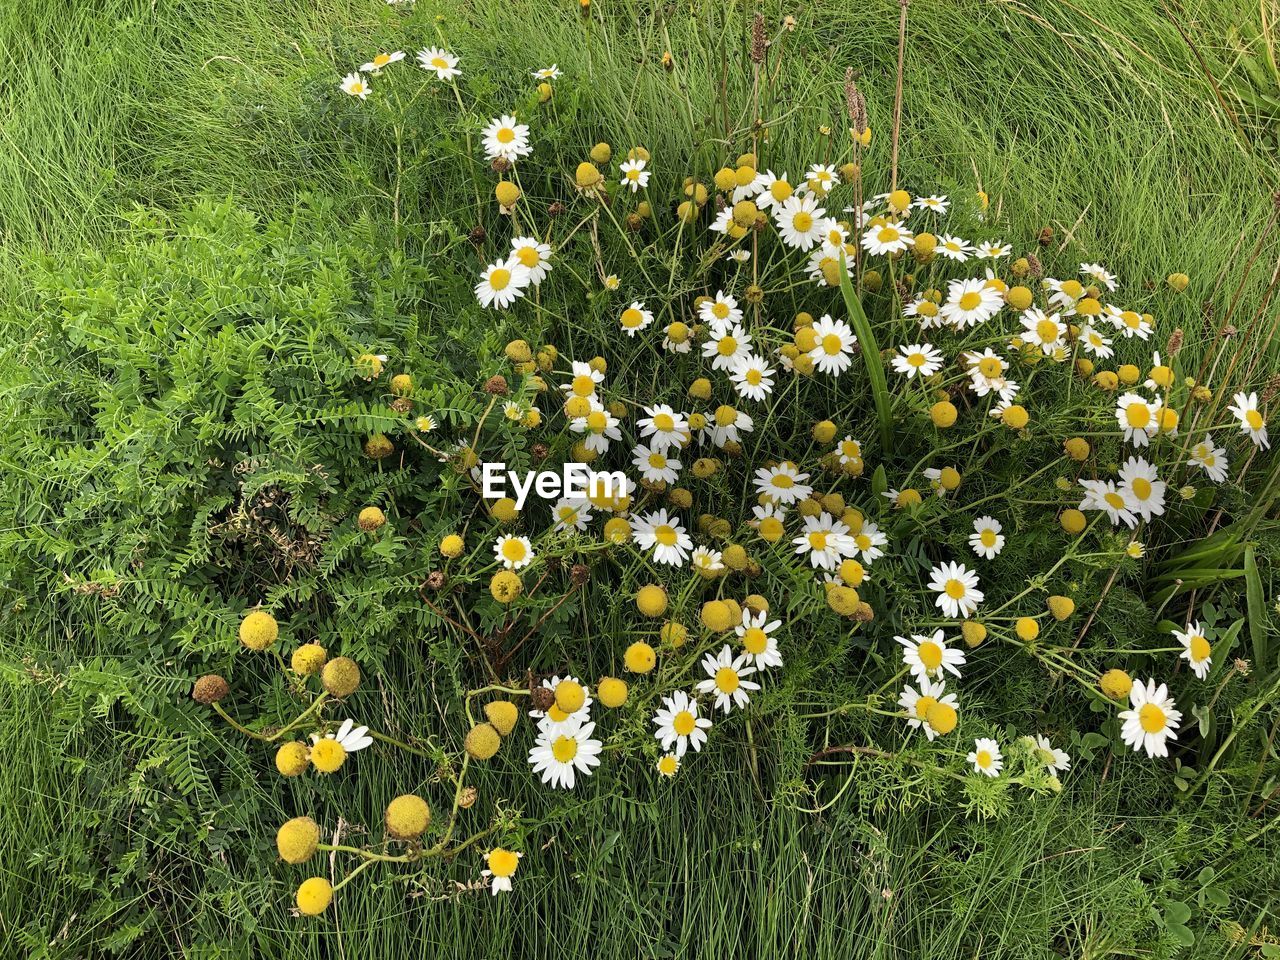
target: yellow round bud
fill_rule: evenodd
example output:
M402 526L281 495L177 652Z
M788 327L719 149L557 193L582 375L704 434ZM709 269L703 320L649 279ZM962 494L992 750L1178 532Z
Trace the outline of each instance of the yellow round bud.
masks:
M713 632L725 632L735 625L735 619L731 609L725 600L713 600L704 604L700 613L700 620L706 628Z
M1020 617L1015 624L1015 631L1018 637L1025 641L1030 641L1035 639L1039 635L1040 629L1038 622L1034 618L1028 617Z
M1087 521L1084 515L1080 510L1072 508L1063 511L1060 517L1060 523L1063 529L1068 533L1073 535L1077 535L1085 529Z
M612 158L612 150L610 144L601 141L591 148L589 155L594 163L601 165L608 164Z
M1129 385L1137 382L1141 375L1138 366L1131 364L1124 364L1119 367L1117 372L1120 382Z
M291 657L291 667L293 671L303 676L313 675L322 669L327 659L327 653L324 647L316 643L309 643L296 648Z
M461 555L465 548L465 544L463 538L457 534L448 534L441 540L439 548L440 553L447 558L456 558Z
M619 678L608 676L600 679L597 688L598 699L606 707L614 709L622 707L627 701L629 690L627 683Z
M1029 421L1029 415L1025 408L1017 404L1012 404L1003 411L1001 419L1008 426L1014 429L1021 429L1025 427Z
M661 617L668 608L668 598L667 591L661 586L651 584L641 587L636 596L636 605L640 612L646 616L653 617Z
M311 877L304 881L296 890L295 901L298 909L303 915L316 916L324 912L332 900L333 890L332 886L328 880L322 877Z
M259 651L264 650L275 642L279 633L277 621L266 611L258 610L248 614L242 621L239 627L239 638L244 646L252 650Z
M487 720L502 737L508 736L514 729L519 717L519 711L515 704L510 701L502 700L496 700L488 703L484 706L483 711Z
M421 836L430 824L431 814L429 806L423 798L412 794L404 794L393 799L387 807L385 813L386 832L393 838L399 840L413 840Z
M624 654L624 662L626 669L634 673L646 674L653 670L656 663L656 652L650 644L642 641L637 641L628 646Z
M584 161L577 166L575 173L575 180L578 186L583 189L593 188L600 183L602 176L599 170L593 163Z
M307 744L301 741L291 741L280 746L275 755L275 764L278 771L282 776L293 777L301 775L308 767L310 756L310 750Z
M607 521L603 529L605 539L612 543L625 543L631 536L631 524L623 517L614 517Z
M981 644L986 637L987 633L987 628L980 622L972 620L965 620L961 626L961 630L962 636L967 646L974 648Z
M351 659L347 657L338 657L328 661L324 666L321 672L321 682L325 689L331 696L341 699L351 695L359 687L361 680L361 674L358 665Z
M1094 378L1094 384L1105 391L1114 391L1118 388L1119 379L1116 373L1112 371L1104 370L1097 373Z
M1047 600L1047 606L1053 617L1058 621L1063 621L1069 618L1074 612L1075 608L1075 604L1074 600L1068 597L1060 595L1051 595Z
M953 467L948 466L941 468L938 480L939 486L944 490L949 491L953 491L958 488L962 481L961 473Z
M1184 273L1172 273L1167 278L1167 283L1171 288L1180 293L1185 291L1189 285L1190 279L1188 275Z
M714 174L714 182L717 189L723 192L732 191L737 184L736 174L734 169L729 167L722 167Z
M691 384L688 391L689 396L694 399L709 400L712 392L712 386L710 380L706 378L701 377L694 380Z
M1112 700L1121 701L1129 695L1132 687L1132 680L1128 673L1118 668L1111 668L1099 677L1099 687L1103 694Z
M380 528L386 523L386 517L383 511L375 506L367 506L360 511L357 518L357 525L362 531L371 532Z
M1064 450L1071 459L1077 462L1083 462L1088 458L1091 452L1091 447L1086 439L1079 437L1073 437L1064 442Z
M687 638L687 628L681 623L674 621L666 621L660 631L660 639L665 643L677 649L683 646Z
M823 420L814 425L812 431L812 435L815 441L825 444L830 442L834 439L837 429L835 424L829 420Z
M887 204L890 209L897 213L903 213L910 207L912 199L909 193L905 190L898 189L890 193L887 199Z
M942 400L933 404L930 409L930 418L935 426L942 429L949 428L955 424L958 417L958 410L950 401Z
M523 584L520 578L514 571L504 570L496 572L490 583L490 592L494 599L504 605L513 602L522 592Z
M956 709L949 704L936 702L927 707L925 719L931 729L938 735L946 735L954 730L958 722L958 715Z
M566 714L572 714L581 709L585 702L586 692L581 684L571 679L564 679L557 684L554 691L556 706Z
M829 607L841 616L853 616L857 611L862 600L856 590L852 587L833 583L827 585L826 597Z
M501 743L501 738L499 732L488 722L474 725L467 734L464 741L464 749L472 759L483 761L490 759L497 753Z
M1031 290L1024 286L1019 285L1009 289L1005 295L1006 303L1015 310L1022 311L1030 307L1033 301L1033 295Z

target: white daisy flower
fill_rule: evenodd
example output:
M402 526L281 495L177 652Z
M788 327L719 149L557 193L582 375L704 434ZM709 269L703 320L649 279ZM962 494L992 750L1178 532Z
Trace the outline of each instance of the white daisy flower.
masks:
M892 365L894 370L910 379L919 374L922 378L931 376L941 368L944 362L943 354L930 344L899 345L897 354L892 357Z
M739 359L731 371L730 378L738 394L752 401L762 401L773 391L775 370L760 356L749 353Z
M1117 288L1116 276L1100 264L1096 263L1080 263L1080 274L1086 278L1105 288L1109 291L1113 291Z
M348 718L343 721L336 732L328 733L322 736L318 734L310 734L313 745L318 743L322 740L333 740L342 748L345 754L356 752L369 746L375 741L368 734L368 726L355 726L354 721Z
M568 675L562 678L558 674L542 681L541 686L554 692L558 685L564 680L570 681L584 687L584 700L582 706L572 713L566 713L554 701L546 711L534 709L529 712L530 717L536 719L539 731L557 734L562 733L571 728L579 726L590 719L590 709L594 702L587 689L576 676Z
M973 765L975 772L994 778L1000 775L1003 764L1003 758L997 741L989 738L975 738L975 749L967 754L967 761Z
M518 123L514 116L504 115L491 121L482 131L484 149L489 159L501 158L513 163L521 157L529 155L532 151L529 139L529 129L527 125Z
M917 197L913 202L912 206L916 209L929 211L939 216L945 215L949 208L949 202L947 196L937 195L926 197Z
M646 160L635 158L626 161L620 165L621 185L629 188L634 193L643 188L647 188L651 173L646 169Z
M555 522L554 531L586 531L589 521L593 518L589 503L581 498L561 497L552 508L552 512Z
M949 282L947 295L938 312L942 320L960 330L983 323L995 316L1004 304L1001 294L996 288L987 285L984 279L977 278L966 280L953 280Z
M759 210L766 211L775 206L783 204L794 194L795 190L787 178L787 173L775 174L771 169L758 176L755 182L758 191L755 198L755 202Z
M1147 521L1164 513L1164 501L1167 484L1158 479L1156 467L1142 458L1137 458L1130 456L1119 472L1120 482L1119 491L1131 501L1133 510L1138 513Z
M1086 324L1082 329L1079 336L1079 340L1086 352L1100 359L1108 359L1113 356L1114 352L1111 339L1103 336L1092 324Z
M1080 482L1086 493L1080 504L1080 510L1100 510L1106 512L1113 526L1122 523L1133 529L1137 522L1136 505L1127 491L1117 487L1113 480L1081 480Z
M668 514L664 508L651 513L635 518L632 538L642 550L652 550L654 562L678 566L683 565L693 547L692 541L677 517Z
M795 464L789 461L784 461L772 467L757 468L755 475L755 484L757 491L784 505L795 503L808 497L812 492L812 487L805 482L809 479L809 474L800 472Z
M536 555L527 537L506 535L497 538L493 548L495 556L507 570L519 570L531 563Z
M981 259L997 259L1009 256L1012 250L1012 245L994 241L987 241L977 245L975 249L975 255Z
M433 47L418 51L417 60L423 69L435 73L437 79L446 82L451 81L462 73L458 67L459 59L456 55L442 49Z
M969 544L977 555L986 559L992 559L1001 552L1007 540L1002 533L1002 526L996 519L985 515L976 519L973 524L974 531L969 538Z
M961 676L959 668L965 664L966 658L963 650L945 645L943 630L938 629L931 635L913 635L909 638L895 636L895 640L903 646L903 658L912 675L921 682L942 677L945 671L958 678Z
M500 848L495 848L485 854L487 867L481 871L481 876L488 881L491 896L512 892L512 878L523 855L521 851L511 851Z
M719 448L730 442L740 442L742 434L752 432L754 428L754 420L750 416L727 405L719 406L708 424L711 442Z
M691 558L691 566L699 572L707 574L716 574L722 572L725 568L722 559L722 553L711 549L705 546L699 546L692 551Z
M719 210L709 228L713 232L726 234L730 225L733 221L733 211L731 206L726 206Z
M1004 375L1010 365L990 348L986 348L982 353L969 352L962 355L971 379L970 388L980 397L993 392L999 394L1002 399L1011 399L1017 392L1016 384L1011 392L1007 386L1012 383Z
M738 323L716 321L710 325L708 339L702 346L703 357L712 358L712 368L717 370L731 371L740 359L747 356L752 339Z
M783 660L778 648L777 639L773 634L781 625L781 620L767 621L768 611L764 611L754 614L748 609L743 609L742 625L735 627L735 632L741 643L748 662L758 670L783 666Z
M717 325L725 329L730 325L740 324L744 315L735 297L718 289L715 297L703 300L699 305L699 319L709 325Z
M887 535L880 531L876 523L864 523L861 530L851 537L863 563L869 566L875 560L885 555L882 548L888 544Z
M742 709L748 704L750 693L760 689L759 684L745 678L755 673L756 669L748 664L748 658L745 654L734 658L730 647L726 643L718 655L708 653L700 663L709 678L696 684L698 692L713 694L715 698L715 706L727 714L735 707Z
M601 741L591 738L595 728L593 721L580 724L568 724L558 732L541 730L529 755L529 762L535 772L539 773L543 782L557 788L573 789L578 775L589 776L600 763Z
M1180 631L1175 628L1172 632L1183 648L1180 658L1187 660L1198 679L1205 680L1212 663L1212 647L1198 620L1188 625L1187 631Z
M341 82L340 86L342 91L361 100L365 100L371 91L370 86L360 73L353 72L346 75Z
M538 69L533 71L531 75L536 78L542 80L551 80L558 79L562 76L562 72L554 62L551 66Z
M1034 739L1027 738L1033 748L1040 763L1049 770L1055 772L1065 772L1070 769L1071 761L1069 755L1064 751L1053 747L1046 736L1037 734Z
M967 241L962 238L948 234L942 234L938 239L935 250L938 255L956 262L964 263L974 255L974 249Z
M364 64L359 68L362 72L375 74L391 64L402 61L406 55L401 51L395 51L390 53L378 53L371 61Z
M1052 355L1055 350L1063 346L1067 327L1060 319L1057 313L1047 314L1038 307L1029 307L1023 314L1020 321L1024 330L1020 335L1024 342L1038 347L1046 355Z
M839 441L834 451L842 466L854 460L861 460L863 456L860 442L847 434L843 439Z
M524 289L531 283L531 272L513 257L506 260L496 261L488 265L482 272L474 292L481 307L505 309L524 295Z
M620 441L622 437L618 420L593 396L589 398L592 408L586 416L572 419L569 424L570 431L584 435L583 442L587 449L599 454L606 453L612 441Z
M900 224L888 221L870 227L862 234L861 246L872 255L890 255L904 251L911 245L914 239L913 233Z
M683 691L677 691L670 696L663 698L663 706L654 715L652 722L657 728L654 735L661 744L664 751L673 752L676 758L682 758L691 747L697 753L707 739L707 732L712 726L712 720L699 716L698 702Z
M857 342L857 338L848 324L840 320L833 320L830 315L825 314L811 326L818 344L808 353L818 371L833 376L838 376L851 366L853 349Z
M667 457L665 448L650 448L640 444L632 450L632 463L646 481L653 483L661 482L671 484L675 482L681 469L681 461Z
M655 764L655 768L662 777L669 779L674 778L681 768L682 763L680 759L673 754L668 753L661 757Z
M836 270L836 285L839 285L840 255L840 250L832 251L824 245L816 250L811 254L807 263L806 273L809 279L821 286L832 286L828 281L828 270ZM844 272L848 277L853 278L855 261L851 253L847 253L844 262Z
M936 605L941 608L945 615L952 618L961 617L966 619L975 612L978 605L984 598L983 592L978 589L979 576L962 564L946 562L932 567L928 588L937 592Z
M1148 318L1132 310L1120 310L1108 304L1106 314L1111 323L1128 338L1136 337L1145 341L1153 331L1152 324Z
M848 231L841 223L833 218L827 217L821 223L821 250L828 255L838 260L841 252L845 250L848 239Z
M540 241L534 237L514 237L512 241L512 258L529 271L529 282L537 287L551 270L549 261L552 253L550 245Z
M809 250L822 240L822 220L825 214L825 209L819 206L816 197L811 194L792 196L776 207L775 217L780 238L787 246L804 251Z
M622 331L630 337L651 325L655 319L652 312L647 310L643 302L634 301L622 313L619 320Z
M1130 442L1136 447L1145 447L1150 443L1150 439L1157 433L1159 426L1161 402L1158 398L1154 401L1149 401L1137 393L1129 392L1119 397L1116 406L1116 418L1126 440Z
M908 725L913 729L922 729L931 742L938 734L927 721L929 709L939 704L951 707L954 711L958 706L955 694L945 694L946 681L933 682L927 679L920 681L920 690L916 691L910 684L905 685L897 703L905 712Z
M1182 716L1164 684L1157 686L1154 680L1134 683L1130 691L1130 709L1119 713L1118 717L1122 722L1121 739L1136 751L1145 750L1149 757L1168 757L1167 740L1177 738L1177 729Z
M751 259L751 253L748 249L739 248L728 252L725 256L725 259L737 263L745 263Z
M1189 452L1188 462L1202 468L1213 482L1220 483L1226 479L1229 463L1224 449L1215 446L1211 434L1206 434L1203 440L1195 444Z
M682 413L676 412L671 406L662 404L643 408L647 416L637 421L637 427L641 430L641 438L649 438L650 447L654 449L664 449L682 446L689 438L688 418Z
M1258 409L1258 398L1256 392L1245 393L1240 392L1233 395L1233 403L1228 409L1239 420L1241 432L1247 435L1256 447L1269 448L1268 432L1265 419Z
M824 511L819 516L804 516L802 534L792 540L798 555L807 554L812 567L828 570L835 570L843 558L852 556L858 549L847 525Z

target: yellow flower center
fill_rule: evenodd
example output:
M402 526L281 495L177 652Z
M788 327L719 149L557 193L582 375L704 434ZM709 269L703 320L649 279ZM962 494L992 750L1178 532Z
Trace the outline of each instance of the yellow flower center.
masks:
M820 531L818 532L813 532L808 535L808 540L812 549L816 551L824 551L827 547L827 541L828 533Z
M770 186L770 193L774 200L780 202L784 201L792 195L793 189L791 185L784 180L778 180L774 181Z
M1120 494L1113 492L1104 493L1104 499L1107 504L1113 508L1118 510L1126 508L1124 499Z
M860 444L855 441L847 440L841 442L840 449L842 455L849 458L859 458L861 454L860 451Z
M952 578L947 580L944 587L944 591L950 598L958 600L964 597L966 593L966 586L960 579Z
M730 310L729 306L723 302L718 301L713 304L711 311L716 318L723 319L728 317Z
M546 715L556 723L564 722L571 715L554 703L546 710Z
M540 262L540 254L536 247L530 246L525 246L517 250L517 257L525 267L532 268L538 266Z
M1058 339L1059 334L1059 330L1056 322L1047 318L1037 322L1036 327L1036 332L1041 341L1046 342L1052 342Z
M1139 500L1146 500L1151 496L1152 490L1152 485L1150 481L1141 477L1132 480L1130 487Z
M1166 715L1160 707L1152 703L1147 703L1140 708L1138 718L1142 729L1148 733L1157 733L1166 728Z
M959 301L959 305L962 310L969 311L976 309L982 303L982 297L980 293L975 291L970 291L962 295Z
M827 355L832 356L840 353L842 349L842 342L840 337L834 333L829 333L822 338L821 343L822 348Z
M591 396L595 391L595 383L592 377L586 374L581 374L574 377L572 383L572 392L576 395L582 397Z
M607 415L602 411L597 410L591 412L586 418L586 424L588 429L593 433L601 433L607 428Z
M1151 413L1147 405L1141 402L1136 402L1128 405L1125 411L1126 420L1129 426L1136 429L1144 429L1150 421L1151 417Z
M762 628L752 627L745 630L742 639L743 645L747 652L753 655L761 655L767 648L768 639L766 633Z
M717 689L726 694L731 694L738 690L740 683L740 679L737 672L732 668L727 666L723 666L718 669L715 675L715 682Z
M927 358L922 352L916 352L911 354L907 358L907 363L911 366L917 368L921 367L927 363Z
M989 528L981 531L979 539L982 545L987 548L994 548L997 538L997 533L993 530Z
M632 308L628 308L623 313L621 317L621 322L624 327L629 328L636 328L642 323L644 318L642 313L638 309Z
M511 272L504 268L499 268L492 271L489 277L489 285L493 290L498 291L505 289L509 284L511 280Z
M921 695L918 699L915 705L916 718L921 720L925 719L929 709L938 703L935 697L925 695Z
M755 386L759 385L763 379L763 375L761 371L755 368L751 368L746 371L744 378L748 384Z
M674 776L678 769L678 759L672 755L666 755L659 760L658 765L658 770L662 775L670 777Z
M813 223L813 218L811 214L802 211L796 213L793 218L793 228L796 232L805 233L812 229Z
M552 751L555 759L561 763L569 763L576 757L578 750L578 744L575 738L564 736L560 736L554 742L552 746Z
M487 863L489 869L495 877L509 877L513 875L517 868L520 859L516 853L500 848L496 848L489 853Z
M1198 663L1208 659L1211 654L1211 647L1206 638L1200 635L1193 635L1190 639L1190 653L1192 661Z
M654 451L649 455L648 462L651 468L662 469L666 467L667 463L667 459L662 453Z
M1260 429L1264 423L1264 419L1258 410L1246 410L1244 417L1245 421L1251 429L1256 430Z
M722 356L731 356L735 354L738 348L738 343L735 337L729 335L721 338L717 344L717 352Z
M674 527L670 525L665 524L657 526L654 532L655 540L660 544L664 546L673 546L677 543L678 535Z
M984 769L989 768L992 764L992 754L987 750L983 749L976 753L976 760L979 767Z
M872 544L871 538L865 534L859 534L854 537L855 543L860 550L865 551L871 548Z
M514 130L508 127L503 127L498 130L496 134L496 138L499 142L504 144L511 143L515 138L515 134Z
M738 412L728 405L723 405L718 407L715 413L715 417L717 425L723 427L732 426L736 421Z
M1140 315L1133 311L1125 311L1121 313L1120 319L1129 329L1138 329L1141 324L1141 319Z
M664 413L658 413L652 419L653 426L657 431L666 432L671 432L674 428L674 419L670 414Z
M793 478L788 474L783 473L779 473L774 475L772 482L775 487L786 489L793 487L795 482Z
M389 54L384 53L376 55L372 62L377 67L381 67L386 65L391 62L391 58Z
M672 729L680 736L687 736L692 733L696 726L695 718L690 711L685 710L676 714L672 722Z
M526 549L521 541L517 539L510 539L505 541L502 547L502 554L507 561L514 562L522 561L526 555Z
M922 664L930 671L936 670L941 666L943 658L942 648L932 641L924 641L917 647L917 654Z
M431 63L432 66L438 69L448 69L449 65L447 61L442 57L437 56L437 57L432 58Z
M888 244L896 242L900 239L900 234L898 230L891 226L884 226L878 231L877 238L882 244Z

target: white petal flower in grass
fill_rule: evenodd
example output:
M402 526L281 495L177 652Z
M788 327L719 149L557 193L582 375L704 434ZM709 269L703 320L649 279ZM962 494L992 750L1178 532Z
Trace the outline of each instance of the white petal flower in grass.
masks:
M716 370L731 371L738 361L748 354L752 338L739 324L728 321L715 321L709 325L707 341L703 343L702 352L704 357L712 358L712 367Z
M898 223L887 221L877 224L873 222L863 234L861 240L861 246L873 256L890 255L905 251L912 243L914 239L913 232Z
M735 706L741 710L747 705L751 693L760 689L759 683L745 679L756 672L755 668L749 665L745 654L735 658L730 647L726 643L717 656L709 653L700 662L709 679L698 682L697 691L714 695L716 708L728 714Z
M787 173L776 174L770 169L758 176L755 182L757 189L755 202L759 210L766 210L784 203L794 194L795 190L787 178Z
M497 538L494 545L494 553L499 562L508 570L519 570L531 563L535 557L535 553L528 538L523 536L506 535Z
M417 59L423 69L435 74L437 80L449 82L462 73L458 67L459 57L445 50L434 47L430 47L418 52Z
M529 139L529 129L527 125L518 123L514 116L504 115L491 121L482 131L483 145L487 156L491 159L501 158L510 162L514 162L521 157L529 155L532 151Z
M921 295L907 303L903 309L903 318L916 318L919 323L921 330L945 326L944 322L940 316L940 309L937 303L925 296Z
M751 252L746 249L738 249L729 251L725 256L725 259L737 263L745 263L751 259Z
M1245 393L1240 391L1233 396L1233 404L1228 408L1239 422L1241 432L1248 436L1256 447L1269 448L1268 432L1265 419L1258 409L1258 397L1256 392Z
M634 193L641 189L647 187L650 179L650 172L645 169L647 162L639 158L635 158L626 161L620 165L621 185L628 188Z
M1085 324L1080 333L1079 340L1085 352L1100 359L1109 359L1114 353L1111 339L1104 336L1091 324Z
M634 301L622 313L619 320L622 331L630 337L654 323L654 314L646 308L644 302Z
M590 412L587 416L573 419L569 425L572 432L583 434L583 442L587 449L600 454L607 452L612 441L618 441L622 438L617 419L610 413L593 397Z
M995 392L1003 399L1010 400L1017 394L1017 385L1005 377L1009 364L988 347L981 353L969 352L963 355L970 377L970 389L980 397Z
M524 294L524 289L531 283L531 272L513 257L506 260L493 262L482 271L479 282L475 285L475 294L481 307L503 309L508 307Z
M1113 325L1124 334L1127 339L1136 337L1144 341L1148 339L1153 330L1150 320L1133 310L1119 310L1109 305L1106 314Z
M552 512L556 522L554 527L555 531L584 531L592 517L589 503L582 499L570 497L561 497L553 507Z
M1156 685L1155 680L1149 679L1145 682L1134 683L1130 691L1130 709L1119 713L1118 717L1122 722L1121 739L1136 751L1146 750L1148 757L1168 757L1167 740L1177 738L1177 731L1182 715L1164 684Z
M537 79L546 80L551 80L558 79L562 76L562 72L554 62L551 66L534 70L531 75Z
M1185 631L1180 631L1175 628L1172 632L1183 648L1180 658L1188 661L1195 675L1201 680L1205 680L1212 662L1212 647L1203 630L1200 621L1190 623Z
M679 567L685 563L694 544L677 517L668 514L664 508L638 517L634 520L633 537L640 548L647 551L652 549L654 561Z
M873 523L864 523L862 529L852 536L855 548L864 564L869 565L875 560L885 555L883 549L888 543L887 535L880 531L877 525Z
M664 751L673 752L677 759L683 758L691 747L697 753L707 740L707 731L712 727L712 720L699 716L699 703L682 691L677 691L670 696L663 698L662 707L656 711L652 721L657 728L654 734Z
M360 66L360 71L367 73L373 72L375 73L394 63L402 61L406 55L401 51L395 51L390 53L379 53L370 61Z
M997 741L989 738L976 738L974 750L967 755L967 761L972 764L975 772L994 778L1000 774L1003 766L1003 758Z
M1189 453L1188 462L1202 468L1213 482L1220 483L1226 479L1229 463L1224 449L1215 446L1211 434L1206 434L1203 440L1193 445Z
M727 205L718 212L708 229L714 232L723 234L727 233L729 227L733 221L733 208Z
M831 249L824 245L815 250L809 257L806 270L807 276L820 286L832 286L832 279L837 286L840 281L840 251ZM847 276L853 278L856 261L852 248L846 245L844 271Z
M973 531L969 538L969 544L977 555L986 559L992 559L1000 553L1005 545L1006 539L1002 532L1002 525L994 518L985 515L974 520Z
M560 731L541 731L529 755L529 762L535 772L539 773L543 782L557 788L573 789L578 775L589 776L600 763L601 741L591 738L595 728L593 721L578 725L570 724Z
M845 436L836 446L835 451L841 465L848 463L854 460L862 460L863 454L860 442L851 436Z
M640 444L632 450L632 463L646 481L653 483L661 482L671 484L677 480L681 467L681 462L668 456L665 448L650 448Z
M838 259L841 252L845 250L848 237L848 231L839 221L829 217L822 220L821 225L822 236L821 249L829 255Z
M980 278L965 280L952 280L948 285L947 296L939 311L940 317L950 325L960 330L982 324L997 314L1004 304L1000 292Z
M538 729L543 732L562 732L568 728L580 725L590 719L590 709L594 702L586 688L576 676L568 675L562 678L558 674L543 680L541 686L554 692L563 679L584 687L584 702L574 713L567 713L554 703L545 711L534 709L529 711L530 716L538 721Z
M792 196L776 208L775 218L780 238L787 246L804 251L809 250L822 241L822 221L826 210L819 206L817 198L811 194Z
M947 213L949 206L949 202L947 196L937 195L926 197L918 197L914 200L912 205L915 209L930 212L940 216Z
M938 255L956 262L964 263L974 255L974 248L963 238L947 234L940 235L935 250Z
M762 401L773 391L775 370L760 356L748 353L737 361L730 374L730 378L738 394L752 401Z
M910 379L918 374L922 377L931 376L940 369L944 361L942 353L930 344L899 345L898 352L891 360L894 370Z
M368 735L368 726L356 726L351 719L345 719L340 725L336 733L326 735L337 741L348 754L368 747L374 742L372 737Z
M851 366L853 349L857 342L857 338L848 324L840 320L834 320L828 315L823 315L812 326L817 345L808 353L816 368L820 372L834 376L838 376Z
M1140 448L1147 446L1159 427L1161 403L1159 399L1151 401L1136 393L1131 392L1121 395L1117 400L1115 413L1116 418L1125 440Z
M740 442L742 434L752 432L754 428L754 419L747 414L727 405L721 405L716 410L709 424L711 440L717 446L722 447L729 442Z
M828 570L835 570L843 558L852 556L858 550L846 524L824 511L817 516L807 516L803 518L803 528L801 534L792 541L798 555L807 555L812 567Z
M718 325L723 328L740 323L743 318L743 312L735 298L722 290L718 290L714 298L703 300L699 305L699 319L708 325Z
M758 492L771 498L776 502L786 505L795 503L808 497L812 492L812 487L805 482L809 479L809 474L800 472L795 464L788 460L770 467L758 468L755 475L755 485Z
M1046 355L1052 355L1056 349L1063 345L1067 327L1061 320L1057 313L1047 314L1038 307L1031 307L1024 312L1020 320L1023 330L1021 337L1025 343L1038 347Z
M759 670L783 666L783 660L778 648L777 639L773 634L781 625L781 620L768 621L768 611L763 610L754 615L749 609L743 609L742 625L735 627L735 632L743 648L743 652L750 664Z
M1071 760L1068 754L1063 750L1053 747L1047 736L1037 734L1034 739L1027 738L1035 752L1036 758L1041 765L1053 772L1065 772L1069 770L1071 765Z
M551 246L533 237L516 237L511 240L512 250L512 259L529 271L530 282L535 286L539 285L550 271Z
M670 779L675 777L681 768L682 763L680 759L673 754L668 753L663 756L656 762L655 767L660 776Z
M360 73L353 72L346 75L341 82L340 86L343 92L364 101L371 92L369 84Z
M647 417L637 420L637 426L641 431L641 437L649 439L650 447L654 449L665 449L675 446L682 446L689 437L688 421L685 415L674 410L671 406L661 404L644 408Z
M1100 264L1096 263L1080 263L1080 274L1088 280L1113 292L1117 286L1116 276Z
M1164 502L1167 484L1158 479L1156 467L1142 458L1137 458L1130 456L1119 472L1120 479L1119 490L1133 503L1133 509L1147 521L1164 513Z
M1009 256L1012 251L1012 246L1006 243L995 241L987 241L977 245L975 249L975 255L981 259L997 259Z
M488 883L492 896L513 891L512 878L523 855L521 851L512 851L501 848L494 848L485 854L486 868L481 871L481 875Z
M1112 480L1081 480L1080 482L1086 493L1080 504L1080 510L1093 510L1106 512L1113 526L1122 523L1131 528L1135 527L1137 522L1136 505L1128 491L1121 488Z
M715 574L724 570L725 566L722 560L722 553L700 545L692 551L691 558L691 565L695 570L707 574Z
M828 164L813 164L807 172L805 186L820 196L824 196L838 183L839 171L835 166Z
M903 659L913 676L921 682L942 677L945 671L958 678L961 676L959 668L965 664L967 658L961 649L946 646L943 630L938 629L931 635L913 635L909 638L896 635L894 639L903 646Z
M928 588L937 592L936 604L946 616L967 618L976 611L977 606L984 598L983 592L978 589L979 581L978 575L963 565L951 562L945 562L932 568Z
M897 703L905 712L908 725L913 729L923 729L930 742L938 735L927 719L929 710L935 706L940 704L956 710L958 706L955 694L947 694L945 681L933 682L927 679L921 681L919 691L909 684L905 685Z

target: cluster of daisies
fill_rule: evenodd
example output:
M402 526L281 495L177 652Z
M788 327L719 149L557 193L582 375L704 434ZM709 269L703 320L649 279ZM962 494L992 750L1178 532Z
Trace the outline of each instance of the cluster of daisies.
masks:
M340 82L340 89L348 95L362 101L367 99L373 91L370 79L381 75L383 71L405 60L405 51L380 52L370 60L344 76ZM448 51L433 46L417 52L416 59L421 68L442 82L451 83L461 74L458 57Z

